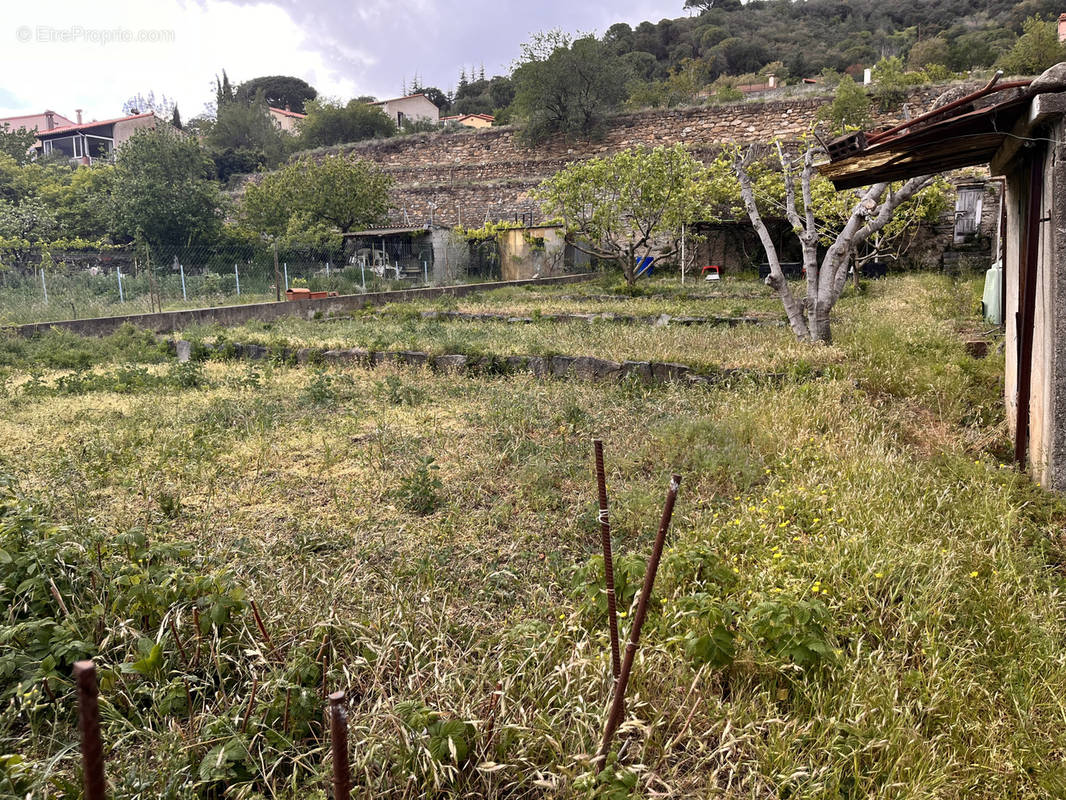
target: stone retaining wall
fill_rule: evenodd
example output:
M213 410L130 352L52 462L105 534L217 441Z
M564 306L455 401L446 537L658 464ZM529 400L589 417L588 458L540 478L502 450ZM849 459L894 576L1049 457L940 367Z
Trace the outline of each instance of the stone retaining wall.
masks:
M270 348L258 345L229 342L214 345L178 340L169 344L180 361L190 361L193 357L214 354L226 359L269 360L299 364L323 364L369 368L390 364L430 369L437 372L477 375L506 375L527 373L539 378L618 381L633 380L648 384L679 382L699 386L714 386L742 379L781 382L786 376L782 373L770 373L745 369L720 369L712 371L700 371L688 365L673 362L633 361L618 362L587 356L469 356L465 354L432 355L421 351L375 351L362 349Z

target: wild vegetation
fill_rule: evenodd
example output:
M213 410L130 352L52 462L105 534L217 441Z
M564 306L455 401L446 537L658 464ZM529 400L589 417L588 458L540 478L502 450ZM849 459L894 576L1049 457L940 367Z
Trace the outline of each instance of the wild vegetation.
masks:
M438 373L386 366L370 369L213 358L179 365L153 337L130 329L98 341L58 334L2 340L0 553L0 794L71 797L79 794L70 674L73 659L94 656L101 675L108 776L114 798L327 797L329 758L322 726L323 690L348 690L354 779L362 796L605 797L720 794L727 797L1044 797L1062 794L1063 590L1062 502L1038 490L1009 463L999 384L1002 356L975 361L962 349L959 330L974 328L975 282L915 274L870 284L842 298L833 346L789 345L787 328L737 329L731 343L678 342L679 359L725 358L783 377L699 387ZM685 475L621 730L608 768L597 777L589 760L602 732L610 674L589 440L605 439L623 635L670 472ZM621 322L574 326L535 321L502 329L458 321L485 351L526 348L531 334L577 355L596 345L621 357L644 358L663 347ZM750 314L754 282L679 288L663 281L635 300L645 311L695 314L730 305ZM464 300L470 310L610 308L621 286L518 291ZM373 321L356 319L223 332L231 341L368 343ZM375 319L383 338L416 346L451 330L452 322L425 333L408 309L392 309ZM640 328L669 341L674 328ZM189 331L188 338L220 337L223 331Z

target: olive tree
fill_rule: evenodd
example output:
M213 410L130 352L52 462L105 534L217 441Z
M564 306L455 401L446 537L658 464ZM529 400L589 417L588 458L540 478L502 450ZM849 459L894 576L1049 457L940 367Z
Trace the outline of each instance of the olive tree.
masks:
M712 197L721 182L708 179L704 167L681 144L654 148L636 147L611 155L573 163L541 183L534 195L547 216L561 219L571 244L596 258L617 264L630 285L636 280L636 265L646 256L669 258L677 252L682 226L708 217Z

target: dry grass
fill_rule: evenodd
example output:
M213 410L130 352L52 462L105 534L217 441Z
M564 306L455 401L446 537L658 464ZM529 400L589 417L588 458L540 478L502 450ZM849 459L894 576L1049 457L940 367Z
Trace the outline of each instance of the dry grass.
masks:
M554 326L553 350L618 358L653 357L780 369L798 378L777 384L702 388L537 380L529 376L469 378L406 368L338 369L208 361L201 385L63 394L55 388L62 371L40 370L41 389L23 366L9 367L0 417L0 458L44 516L108 541L141 530L158 542L191 541L206 568L225 569L264 612L275 650L265 647L246 611L217 637L226 678L185 669L166 629L144 631L118 608L104 614L112 638L95 653L105 668L129 659L138 635L164 644L165 673L114 688L105 732L118 746L107 764L116 797L326 797L325 744L317 731L281 742L272 709L295 691L318 708L320 642L330 657L326 684L350 691L353 765L359 797L717 796L737 798L1018 798L1062 796L1066 674L1060 653L1066 625L1061 527L1066 508L1000 461L999 362L968 359L954 334L955 319L968 313L973 287L924 276L889 282L842 306L834 348L800 347L772 330L635 329L622 326ZM681 495L613 766L597 786L588 770L609 695L609 655L589 560L598 550L589 440L598 435L605 443L618 560L647 554L669 473L684 473ZM543 326L455 325L467 333L358 320L348 323L303 323L231 334L328 346L368 346L370 336L432 349L443 336L503 353L534 346ZM0 751L23 751L30 761L29 789L41 792L46 768L71 776L70 723L18 700L0 717ZM467 757L440 756L427 729L412 722L411 702L473 725ZM736 645L731 658L713 663L695 656L691 642L725 613ZM201 762L216 744L232 741L242 748L229 779L206 778ZM191 680L196 714L160 710L169 680ZM259 682L259 704L244 733L239 730L253 674ZM189 643L191 603L166 607ZM807 608L825 608L824 625L804 618ZM804 365L833 366L813 380ZM154 365L147 372L170 376L172 365Z

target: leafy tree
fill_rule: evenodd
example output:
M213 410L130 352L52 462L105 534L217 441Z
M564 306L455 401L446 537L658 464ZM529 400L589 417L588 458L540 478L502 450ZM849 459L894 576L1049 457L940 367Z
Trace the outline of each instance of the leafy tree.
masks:
M310 101L307 106L307 116L300 125L300 144L305 148L328 146L374 138L384 138L396 134L396 125L382 110L380 106L369 105L361 99L354 99L343 105L327 101Z
M1024 31L1009 52L1000 59L999 66L1010 74L1032 75L1041 73L1055 64L1066 60L1066 48L1058 40L1056 23L1046 22L1037 17L1029 17L1024 24Z
M115 167L109 164L95 164L90 167L80 167L74 170L54 170L50 180L46 179L40 184L38 195L54 215L58 230L64 237L98 241L108 238L111 232L111 220L110 205L113 189Z
M628 149L611 156L575 162L541 183L534 195L547 216L560 218L573 245L600 259L617 264L629 284L635 283L637 262L647 256L670 258L677 252L682 224L707 218L720 182L706 180L704 167L679 144L669 147Z
M20 164L28 163L31 159L29 153L36 139L34 133L23 128L12 130L7 122L0 126L0 154L6 154Z
M253 171L260 166L272 166L280 162L285 152L285 143L281 132L260 96L258 100L248 103L236 101L225 104L218 109L217 116L207 137L207 142L215 161L219 179L227 180L234 170Z
M299 113L305 113L305 102L318 98L318 90L302 79L291 76L274 75L254 78L240 84L235 93L235 99L248 104L254 102L261 92L266 104L274 108L287 109Z
M220 229L222 203L217 183L212 179L213 163L198 141L165 127L139 130L118 150L113 181L113 229L119 236L133 239L139 232L151 246L187 244L211 241Z
M589 137L597 133L607 113L617 108L626 96L625 86L627 74L623 61L593 36L585 36L574 41L556 31L537 35L522 47L523 56L513 75L515 86L515 110L524 123L524 136L528 142L538 142L554 134Z
M851 130L858 130L867 126L871 121L870 110L871 103L866 91L853 80L850 75L845 75L839 79L832 103L822 108L819 114L820 119L829 122L835 133L842 133Z
M259 181L248 184L241 206L241 219L247 227L272 240L300 238L302 228L345 233L381 222L388 209L388 193L391 183L390 179L374 165L368 162L334 155L318 159L306 157L290 163L280 170L266 175Z
M221 81L216 74L216 102L215 100L216 111L221 109L227 104L235 101L235 95L225 70L223 70Z
M56 230L56 217L39 198L28 198L17 204L0 200L0 238L23 240L30 243L38 243L49 240Z
M932 38L920 40L912 46L908 55L908 65L910 69L919 70L931 65L949 65L952 61L952 54L950 45L945 38L939 36Z

